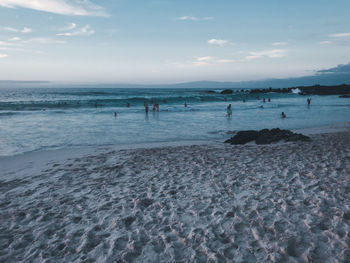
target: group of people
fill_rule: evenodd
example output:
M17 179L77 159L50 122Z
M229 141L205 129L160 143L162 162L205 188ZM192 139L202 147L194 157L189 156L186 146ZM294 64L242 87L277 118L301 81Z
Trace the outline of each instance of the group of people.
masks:
M230 103L227 107L227 116L232 116L232 112L231 105ZM307 98L307 105L310 106L311 102L311 98ZM286 118L286 115L283 111L281 114L281 118L283 119ZM272 99L268 98L268 102L271 102L271 100ZM265 98L263 98L263 102L265 102ZM262 108L263 108L263 106L259 106ZM245 103L245 100L244 101Z

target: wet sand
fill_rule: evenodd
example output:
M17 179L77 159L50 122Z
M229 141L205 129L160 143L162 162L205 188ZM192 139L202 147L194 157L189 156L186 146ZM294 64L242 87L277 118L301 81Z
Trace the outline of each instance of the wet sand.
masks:
M43 155L38 154L35 162L28 160L0 170L0 262L347 262L350 257L350 132L327 134L312 134L312 142L282 143L264 146L252 145L233 146L221 143L201 145L118 150L108 147L69 156L61 154L60 158L50 157L51 161Z

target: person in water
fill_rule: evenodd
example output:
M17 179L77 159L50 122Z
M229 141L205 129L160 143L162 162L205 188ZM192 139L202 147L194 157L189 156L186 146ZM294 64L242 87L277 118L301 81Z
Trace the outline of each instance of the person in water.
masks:
M272 99L268 98L268 102L271 102L271 100Z
M184 106L185 107L187 107L187 103L185 101Z
M281 113L281 118L286 118L286 116L284 112Z
M117 112L114 112L114 118L118 117L117 116Z
M230 103L227 107L227 116L231 116L232 114L231 104Z
M311 102L311 98L307 98L307 105L310 106Z
M128 107L130 107L130 103L128 101L126 104L126 107L130 108Z
M145 111L146 114L148 114L149 108L147 104L148 103L144 103Z

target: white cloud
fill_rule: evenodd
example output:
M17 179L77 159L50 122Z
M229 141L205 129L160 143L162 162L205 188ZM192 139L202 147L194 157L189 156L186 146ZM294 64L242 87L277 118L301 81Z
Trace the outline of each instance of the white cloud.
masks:
M8 55L6 54L0 54L0 59L8 57Z
M66 42L67 41L58 40L50 38L33 38L26 40L22 41L23 43L30 44L65 44Z
M69 23L67 26L60 29L58 30L63 31L67 31L75 29L77 26L75 23Z
M281 58L285 56L286 56L287 50L283 49L273 49L275 50L271 50L256 52L252 52L248 53L251 55L245 57L245 59L249 61L252 60L266 57L269 58Z
M22 39L18 37L14 37L7 40L10 41L19 41Z
M95 33L95 31L88 25L85 26L75 31L68 32L55 34L58 36L69 36L67 37L76 36L89 36Z
M73 0L69 1L65 0L0 0L0 6L10 8L14 8L19 7L31 9L64 15L89 16L107 16L103 8L97 5L93 4L88 0Z
M209 56L204 56L202 57L194 57L194 61L192 61L184 63L176 63L174 64L178 67L194 67L209 66L226 63L229 63L233 61L229 59L219 59L215 57Z
M319 44L324 45L332 44L334 42L330 41L322 41L320 42L319 43Z
M275 42L271 45L276 46L286 46L290 43L286 42Z
M30 28L25 27L19 32L24 33L28 33L32 32L32 29Z
M177 20L191 20L195 21L199 19L198 18L193 16L180 16L182 17L178 17Z
M10 27L2 27L1 29L5 31L12 32L28 33L32 32L32 29L30 28L24 27L23 29L19 29ZM0 0L0 2L1 4L1 0Z
M2 30L12 32L18 32L18 29L10 27L2 27Z
M179 16L181 17L177 17L175 20L185 21L187 20L192 21L207 20L212 20L215 18L211 17L204 17L188 16Z
M328 37L337 38L350 37L350 32L348 33L340 33L328 35L330 36Z
M208 43L212 45L218 45L222 46L228 43L229 43L229 41L221 39L212 39L208 40Z

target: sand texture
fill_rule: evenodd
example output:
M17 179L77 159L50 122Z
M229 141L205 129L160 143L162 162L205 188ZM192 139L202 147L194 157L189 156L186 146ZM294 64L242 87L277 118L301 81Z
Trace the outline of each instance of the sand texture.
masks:
M117 151L110 148L76 158L47 163L35 170L20 166L11 173L23 173L27 177L10 179L10 171L6 171L0 179L0 262L350 262L350 133L334 134L312 135L312 142L283 143L265 146L249 145L236 146L220 144L124 150Z

